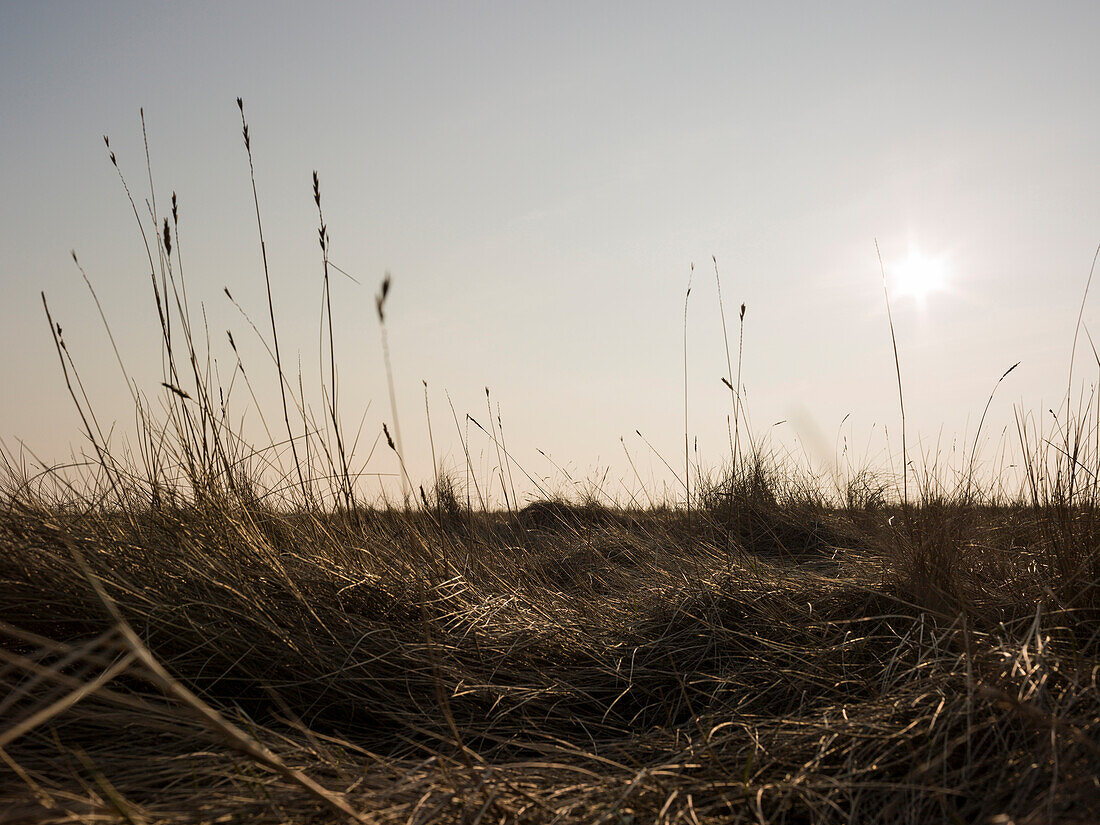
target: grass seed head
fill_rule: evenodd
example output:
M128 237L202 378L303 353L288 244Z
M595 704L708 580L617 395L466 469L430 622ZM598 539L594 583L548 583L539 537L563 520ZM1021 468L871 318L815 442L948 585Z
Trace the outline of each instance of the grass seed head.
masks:
M384 313L384 306L390 289L391 277L389 272L386 272L380 288L379 292L376 296L376 308L380 323L385 322Z

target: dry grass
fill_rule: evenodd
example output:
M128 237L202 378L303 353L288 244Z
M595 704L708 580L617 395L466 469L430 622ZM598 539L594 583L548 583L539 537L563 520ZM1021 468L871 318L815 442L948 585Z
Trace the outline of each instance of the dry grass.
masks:
M730 471L694 481L691 510L669 504L627 509L546 499L501 513L477 504L483 493L444 473L423 491L417 509L365 505L356 495L340 421L331 343L322 427L279 367L283 424L299 441L288 471L230 429L221 391L191 333L183 273L166 221L148 261L164 339L166 419L155 420L135 387L143 446L136 464L111 455L84 394L72 356L51 318L58 354L95 455L80 488L60 473L34 477L9 458L0 482L0 822L237 822L526 823L1089 822L1100 808L1100 457L1096 410L1082 405L1051 433L1020 419L1028 485L1020 497L980 493L970 472L956 492L921 483L919 502L862 470L831 498L751 440L733 431ZM500 430L500 486L513 468ZM319 214L326 280L328 230Z
M121 618L171 677L263 749L375 822L982 821L1003 813L1018 821L1068 821L1100 802L1096 616L1089 608L1068 606L1033 571L1044 541L1033 513L998 509L951 513L915 510L912 529L868 528L839 511L793 511L780 502L774 512L736 513L770 536L790 538L793 524L815 524L815 542L729 551L722 513L620 512L541 505L514 519L482 512L441 540L430 513L360 512L357 518L254 510L189 508L121 512L12 506L0 526L0 594L5 728L11 728L122 662L123 669L3 746L10 769L1 790L10 821L112 816L141 821L305 821L334 815L318 795L233 741L176 694L118 635ZM920 553L943 538L922 522L967 545L965 569L930 567ZM121 617L113 618L89 582L99 580ZM91 579L74 560L73 547L89 562Z

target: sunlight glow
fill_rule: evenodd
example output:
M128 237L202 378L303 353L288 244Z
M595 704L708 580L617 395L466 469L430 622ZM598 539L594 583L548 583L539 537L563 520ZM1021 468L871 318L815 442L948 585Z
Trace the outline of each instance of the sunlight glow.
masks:
M950 273L948 262L945 256L936 257L927 255L913 247L905 259L893 265L889 270L892 292L899 298L910 297L923 305L930 294L945 290Z

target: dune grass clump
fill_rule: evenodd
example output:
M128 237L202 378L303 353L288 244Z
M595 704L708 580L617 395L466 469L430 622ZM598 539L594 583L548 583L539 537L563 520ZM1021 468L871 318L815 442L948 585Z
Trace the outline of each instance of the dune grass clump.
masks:
M1100 484L1097 411L1082 405L1052 434L1020 418L1026 482L1017 494L965 472L954 488L919 479L904 486L867 467L828 488L749 434L730 352L731 455L725 470L684 480L685 502L645 494L647 505L555 495L531 477L535 499L515 495L521 475L487 395L488 428L466 416L492 440L503 507L478 482L464 441L466 465L420 484L405 471L394 397L384 442L401 470L402 501L364 494L354 448L342 429L331 325L329 238L315 178L330 359L322 362L320 422L271 346L285 431L261 450L231 426L226 393L192 325L178 245L178 202L163 223L154 212L148 261L165 365L162 416L128 375L140 427L135 455L118 455L88 404L74 359L52 315L48 325L93 458L82 473L35 472L7 453L0 476L0 822L259 823L350 821L389 823L760 823L1091 822L1100 808ZM265 264L272 345L276 318ZM388 277L378 298L379 321L390 289Z

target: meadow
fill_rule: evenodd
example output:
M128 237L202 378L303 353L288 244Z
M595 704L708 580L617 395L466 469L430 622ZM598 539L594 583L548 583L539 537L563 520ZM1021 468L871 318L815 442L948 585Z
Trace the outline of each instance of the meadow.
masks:
M0 499L0 822L176 823L360 821L386 823L758 823L1095 822L1100 803L1100 399L1070 390L1054 426L1018 417L1024 483L1008 486L971 462L953 474L859 468L831 488L780 452L742 433L737 392L732 392L731 454L708 473L686 460L683 498L654 497L628 503L515 493L512 459L489 418L503 500L491 499L462 468L402 480L403 499L368 497L360 486L337 398L337 360L330 343L316 421L281 349L268 287L270 326L255 324L281 380L271 445L251 445L233 425L186 298L173 197L169 214L141 218L165 365L159 408L134 387L140 450L122 456L112 449L89 403L60 327L49 317L63 380L82 419L90 462L79 471L41 470L5 452ZM330 269L320 186L314 179L325 287ZM391 397L394 381L384 344L388 278L376 297ZM384 447L400 455L400 438L386 426Z

